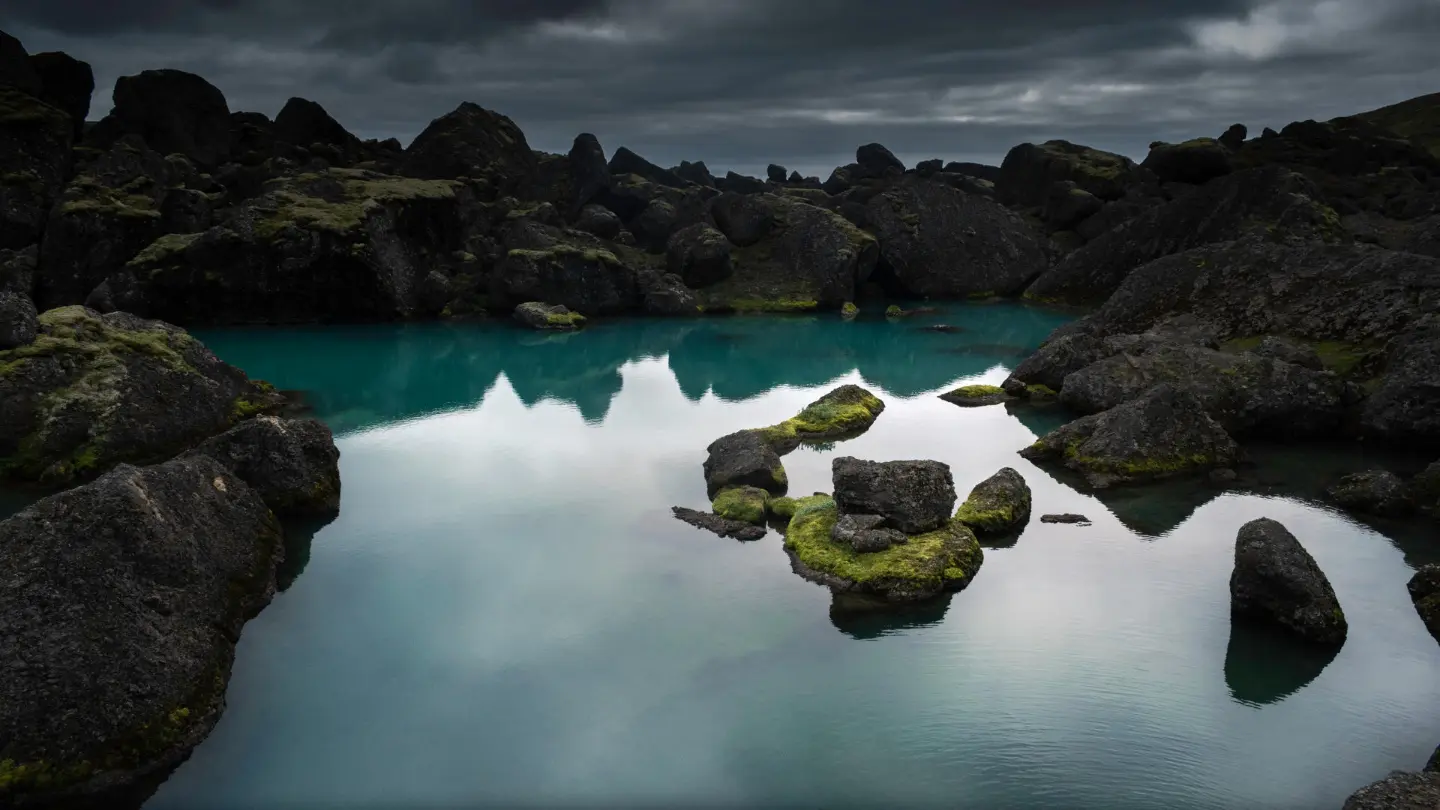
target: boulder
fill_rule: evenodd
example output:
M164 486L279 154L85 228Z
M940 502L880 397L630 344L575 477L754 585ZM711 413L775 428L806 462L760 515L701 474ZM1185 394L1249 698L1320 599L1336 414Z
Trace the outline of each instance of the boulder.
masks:
M586 320L583 315L571 311L562 305L551 305L540 302L526 302L517 306L514 311L514 316L517 321L534 329L547 330L572 330L583 326Z
M1440 446L1440 327L1425 327L1392 340L1386 354L1384 377L1365 402L1361 416L1361 428L1364 435L1395 443Z
M499 305L516 305L528 301L544 300L590 316L620 314L637 310L644 299L637 270L611 250L601 247L562 241L541 249L513 248L508 250L495 269L491 281L491 298Z
M453 266L464 249L462 211L469 192L452 181L405 178L355 169L333 169L270 181L263 195L227 212L223 222L199 234L171 234L155 239L106 280L115 308L183 324L286 323L326 320L386 320L424 315L425 280L432 271ZM551 300L547 295L530 293L510 301Z
M1231 150L1213 138L1198 138L1177 144L1159 142L1152 144L1148 155L1141 165L1152 172L1163 182L1174 182L1199 185L1231 173L1234 169Z
M665 316L693 316L700 310L694 294L679 276L669 273L652 276L644 285L642 310L646 315Z
M185 457L203 455L216 460L227 470L250 486L278 516L300 515L332 516L339 512L341 485L338 463L340 454L329 428L316 419L285 419L263 415L242 422L224 433L206 440L187 453Z
M1001 387L989 385L966 385L940 395L941 399L962 407L982 407L1000 404L1010 400L1011 396Z
M682 160L678 166L669 170L682 179L695 184L710 187L717 187L717 181L703 161L691 162Z
M933 531L906 536L897 532L887 533L885 528L861 530L861 546L876 547L874 551L857 551L851 544L835 540L837 526L845 517L830 498L818 498L798 508L789 522L784 546L796 573L837 593L867 594L892 603L907 603L934 598L946 592L960 590L971 582L983 563L983 552L974 533L956 521L944 521ZM880 550L881 536L890 538L892 545ZM905 543L892 542L902 536Z
M857 148L856 157L856 164L863 169L866 176L880 178L905 172L905 166L890 150L878 143L868 143Z
M970 162L949 162L944 165L943 169L944 173L964 175L993 183L999 180L1000 172L1000 167Z
M1396 771L1384 778L1363 788L1350 796L1341 810L1424 810L1440 806L1440 772L1408 772Z
M788 453L802 442L820 442L851 438L869 429L885 408L884 402L869 391L852 383L834 389L808 405L797 415L778 424L756 431L779 453Z
M0 682L0 738L5 739L0 804L41 807L136 807L210 733L220 716L238 638L246 621L271 601L283 548L280 526L257 494L213 459L199 456L145 468L122 466L90 484L46 498L0 524L0 566L13 586L0 589L0 664L7 674Z
M1430 464L1410 482L1409 488L1410 498L1421 510L1428 512L1435 512L1440 509L1440 460Z
M1206 412L1232 433L1301 436L1329 435L1339 428L1352 401L1345 382L1334 373L1314 370L1249 353L1234 354L1188 345L1140 339L1126 347L1118 337L1106 340L1112 355L1067 375L1060 393L1060 403L1083 414L1099 413L1136 398L1160 383L1168 383L1193 395Z
M880 256L884 267L906 294L931 298L955 298L1017 294L1046 268L1047 256L1037 233L1021 218L988 199L966 194L941 184L913 178L902 181L870 201L865 209L869 225L880 241Z
M671 171L652 163L623 145L612 156L608 165L611 175L636 175L656 184L677 188L685 188L692 184Z
M882 526L910 534L929 532L944 526L950 519L955 507L956 495L949 465L935 461L900 461L880 462L866 461L850 457L840 457L833 460L834 498L842 514L880 515L884 520Z
M675 517L697 528L712 532L720 536L746 541L758 540L766 536L767 530L764 526L728 519L714 514L676 506L671 509Z
M766 521L769 493L764 489L752 486L728 487L717 493L712 501L712 511L723 519L756 525L764 525Z
M1230 583L1232 618L1275 626L1310 642L1339 646L1347 636L1347 623L1332 586L1313 558L1284 526L1273 520L1262 518L1244 524L1238 534L1235 549L1235 564Z
M770 189L765 182L757 178L730 171L716 184L722 192L747 195L764 193Z
M718 228L728 240L738 247L748 247L763 240L776 230L782 209L775 204L775 198L729 193L725 193L711 200L710 211Z
M1098 213L1105 207L1106 203L1098 197L1082 188L1072 181L1061 181L1053 184L1045 202L1043 217L1047 226L1053 231L1065 231L1074 229L1083 221Z
M20 40L0 30L0 86L12 87L24 93L34 96L41 95L42 83L26 50Z
M1086 333L1077 333L1052 337L1014 368L1002 389L1008 391L1014 390L1016 384L1021 391L1028 385L1039 385L1055 391L1061 390L1067 376L1109 356L1109 352L1102 339Z
M1025 293L1027 298L1081 304L1102 302L1114 292L1136 268L1154 260L1198 246L1256 235L1274 240L1287 236L1337 240L1344 236L1336 212L1320 202L1319 191L1305 177L1275 166L1236 173L1208 184L1163 205L1154 205L1121 227L1109 231L1070 254L1035 280Z
M847 547L858 553L872 553L885 550L893 546L908 543L908 538L904 533L892 528L884 528L885 517L878 515L865 515L841 514L831 532L831 538L834 543Z
M538 167L537 159L519 127L508 117L465 101L453 111L432 121L406 149L400 172L411 177L432 180L449 180L463 178L482 181L488 186L492 199L526 188L535 177Z
M298 97L290 97L274 119L273 130L274 137L283 142L297 146L308 147L318 143L352 151L358 150L360 140L347 130L318 103Z
M608 209L599 205L590 204L583 207L576 219L575 227L602 239L613 240L618 237L624 226L618 216Z
M36 309L28 296L17 292L0 292L0 351L31 345L38 335L38 322Z
M1143 395L1104 412L1087 416L1058 428L1020 452L1022 456L1033 461L1055 461L1084 475L1088 485L1098 489L1125 483L1138 483L1231 466L1240 458L1239 447L1190 392L1164 383L1147 390Z
M231 149L230 109L222 92L200 76L175 69L145 71L117 79L113 93L114 108L110 114L121 131L140 135L148 147L161 154L180 153L202 167L214 167L224 162Z
M1080 188L1105 201L1120 199L1132 187L1151 181L1147 173L1126 157L1061 140L1052 140L1039 145L1027 143L1016 146L1009 151L994 178L998 200L1007 205L1038 207L1044 205L1055 182L1072 181Z
M242 372L220 361L205 346L179 328L121 313L103 315L81 307L65 307L40 314L38 338L29 345L0 352L0 476L57 486L92 477L123 461L143 462L159 460L283 402L270 388L250 381Z
M1248 135L1248 128L1244 125L1238 123L1230 126L1217 140L1219 144L1232 151L1238 151L1243 145L1245 140Z
M73 126L73 137L77 142L81 139L90 108L95 84L91 65L62 52L46 52L32 55L29 62L40 80L39 98L69 116Z
M0 85L0 250L23 248L39 241L49 211L62 189L70 163L73 128L69 117L62 111L13 87Z
M915 169L916 174L922 177L928 178L940 173L944 170L944 162L940 159L929 159L917 163Z
M769 164L767 168L767 179L772 183L781 184L787 182L787 172L785 168L777 164Z
M1427 629L1436 640L1440 642L1440 565L1430 564L1419 569L1407 583L1407 588L1416 609Z
M1334 503L1349 511L1381 516L1397 516L1407 514L1415 510L1407 486L1399 476L1385 470L1371 470L1344 476L1326 490L1327 497Z
M1021 474L1012 468L1006 467L976 486L956 513L954 519L966 525L978 535L1004 534L1023 528L1030 518L1032 500L1031 491Z
M822 190L831 195L839 195L853 187L856 181L859 167L853 164L849 166L836 167L822 185Z
M637 244L652 252L664 252L671 236L679 226L680 216L675 206L665 199L655 199L650 201L640 214L629 222L629 228L635 237Z
M733 487L754 486L776 495L784 495L788 486L788 478L777 454L770 444L756 431L739 431L716 440L707 447L708 457L704 464L704 472L707 484L707 495L713 499L722 490Z
M673 233L667 245L667 266L669 271L680 276L689 287L699 288L722 281L731 274L731 245L723 233L708 224L698 223Z
M0 249L0 293L11 292L29 296L34 288L35 276L39 251L37 245L32 245L26 248L15 250Z
M568 154L568 159L574 194L571 210L581 212L589 211L593 208L588 205L610 186L611 175L602 145L592 133L582 133L576 137ZM620 228L620 221L616 217L614 233L600 233L582 225L580 227L604 238L613 238Z

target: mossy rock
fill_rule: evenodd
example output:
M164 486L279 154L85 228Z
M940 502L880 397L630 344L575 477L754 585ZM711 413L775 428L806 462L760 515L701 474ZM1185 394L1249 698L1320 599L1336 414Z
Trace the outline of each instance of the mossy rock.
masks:
M952 521L934 531L908 537L908 542L877 552L860 553L833 540L831 535L840 514L833 499L811 501L797 509L788 526L784 546L797 573L809 580L828 586L834 591L872 594L893 602L914 602L965 588L983 564L983 551L974 533L958 521Z
M977 384L960 387L939 396L943 400L964 407L979 407L1002 404L1012 398L1003 389L997 386Z
M822 441L851 437L868 429L885 409L884 403L869 391L859 386L848 384L835 389L809 405L793 418L758 431L779 452L785 452L807 441Z
M982 535L1005 534L1024 527L1030 516L1032 504L1032 496L1028 485L1018 471L1008 467L977 485L957 511L955 519Z
M841 313L842 317L848 320L853 319L859 315L859 309L857 305L852 302L846 302L841 309Z
M802 508L832 500L831 496L825 493L817 493L811 496L771 498L768 503L769 514L777 520L782 521L788 526L789 521L793 518L796 512Z
M712 502L712 509L714 513L726 519L757 525L765 525L769 495L766 490L755 487L746 486L725 489L718 493Z

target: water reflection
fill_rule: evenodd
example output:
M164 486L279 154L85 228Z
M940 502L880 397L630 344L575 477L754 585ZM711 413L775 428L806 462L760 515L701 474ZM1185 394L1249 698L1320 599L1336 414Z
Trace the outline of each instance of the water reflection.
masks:
M283 524L285 556L277 570L277 590L282 592L288 589L296 580L310 561L312 544L317 534L324 528L334 522L338 515L322 517L286 519Z
M864 595L840 593L833 595L829 614L831 623L845 635L858 640L864 640L899 634L916 629L940 624L944 620L954 595L946 594L938 598L898 608L884 600Z
M1247 622L1234 622L1232 626L1224 667L1226 683L1232 696L1237 702L1256 707L1276 703L1300 690L1315 680L1339 653L1342 647L1310 644L1266 627Z

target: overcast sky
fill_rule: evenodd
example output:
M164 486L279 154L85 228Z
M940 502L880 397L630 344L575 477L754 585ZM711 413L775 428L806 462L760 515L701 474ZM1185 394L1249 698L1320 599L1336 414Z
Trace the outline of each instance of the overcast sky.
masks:
M514 118L534 148L565 152L578 131L594 132L609 152L624 144L666 166L685 158L757 175L770 160L822 177L869 141L882 141L908 163L929 157L997 163L1014 143L1062 137L1142 158L1150 141L1218 134L1237 120L1258 131L1304 118L1330 118L1440 90L1440 0L514 0L2 0L0 27L21 38L31 52L59 49L92 63L98 78L91 119L106 113L116 76L167 66L197 72L224 90L232 109L275 114L291 94L314 99L359 136L410 139L429 121L468 99Z

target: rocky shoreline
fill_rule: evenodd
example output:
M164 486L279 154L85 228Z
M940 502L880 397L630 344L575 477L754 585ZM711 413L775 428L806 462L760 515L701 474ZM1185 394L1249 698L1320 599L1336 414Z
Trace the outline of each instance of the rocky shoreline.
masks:
M945 397L961 407L1031 408L1053 401L1079 417L1022 452L1028 459L1065 468L1096 490L1193 475L1230 480L1250 440L1346 437L1440 453L1440 130L1402 136L1385 126L1434 115L1435 97L1331 122L1302 121L1252 139L1240 124L1218 137L1154 145L1143 163L1064 141L1016 145L998 167L927 160L909 168L877 143L821 181L771 166L765 178L713 174L699 161L661 168L622 145L609 156L594 135L579 134L566 155L534 151L511 119L469 102L436 119L409 144L358 139L314 102L292 97L275 118L231 110L222 92L198 75L158 69L118 79L108 115L87 123L95 84L89 66L65 54L33 54L0 31L0 479L56 492L0 525L0 672L0 807L135 806L215 725L240 629L273 595L287 515L333 515L339 505L338 451L324 424L288 417L286 396L219 360L184 329L214 325L358 322L497 317L536 329L580 329L593 318L807 312L906 314L895 302L1010 298L1089 311L1054 334L998 388L960 388ZM848 385L782 423L717 439L704 466L712 512L675 508L681 520L744 540L781 527L794 571L847 597L912 603L967 586L984 561L978 537L1022 530L1031 513L1029 488L1012 468L982 483L959 508L948 468L938 462L835 460L834 493L791 498L780 457L805 441L842 440L870 426L885 407L871 392ZM1284 526L1263 521L1242 528L1231 587L1235 612L1328 645L1344 642L1344 616L1323 574ZM1334 483L1332 501L1357 513L1391 516L1440 512L1440 461L1410 480L1380 469ZM1347 808L1435 795L1433 772L1390 779L1355 796ZM1440 575L1426 568L1409 585L1417 609L1436 638Z

